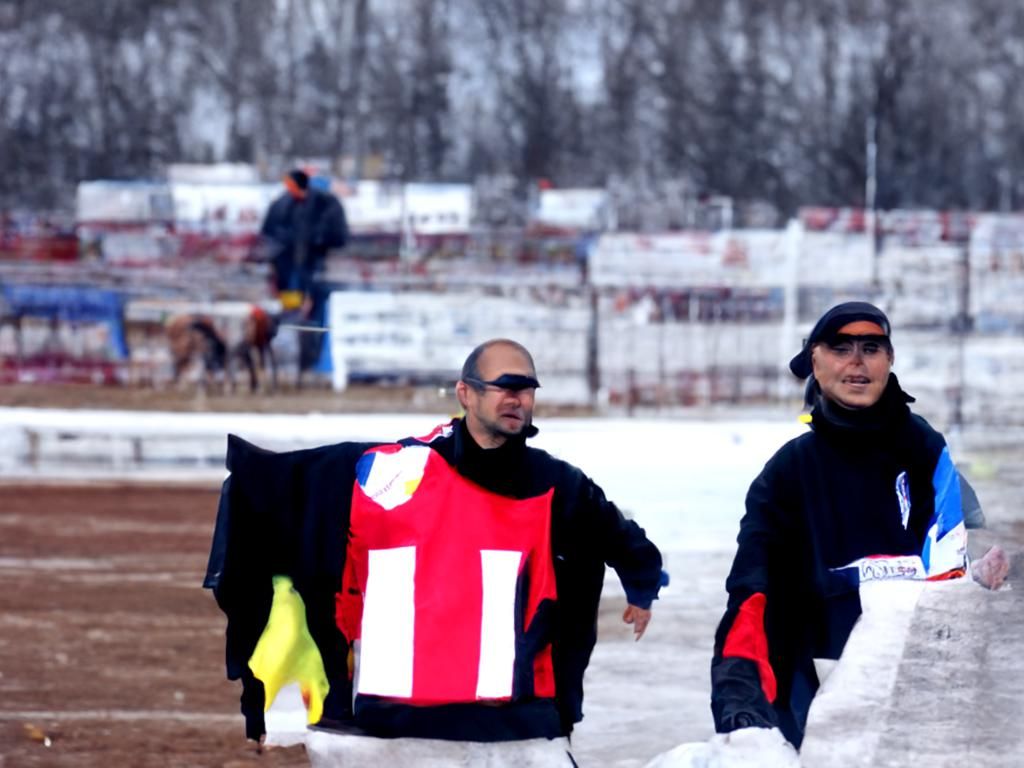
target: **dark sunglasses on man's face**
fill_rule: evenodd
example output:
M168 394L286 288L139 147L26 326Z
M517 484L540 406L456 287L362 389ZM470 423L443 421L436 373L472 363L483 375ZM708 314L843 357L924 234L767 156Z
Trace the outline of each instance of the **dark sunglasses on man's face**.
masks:
M825 343L830 351L840 357L851 357L859 347L861 354L866 357L871 357L883 353L888 353L891 348L891 344L888 337L879 335L837 335L837 336Z
M492 380L487 381L475 378L468 377L463 380L479 391L483 391L489 388L501 390L518 391L540 388L539 382L535 377L518 374L504 374Z

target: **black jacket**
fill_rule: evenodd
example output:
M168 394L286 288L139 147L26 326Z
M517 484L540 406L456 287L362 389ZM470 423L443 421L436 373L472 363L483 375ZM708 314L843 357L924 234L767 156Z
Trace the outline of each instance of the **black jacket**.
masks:
M322 270L328 250L345 246L350 235L344 208L338 199L331 193L309 188L304 199L297 199L289 193L282 194L269 207L261 227L261 235L268 244L278 291L295 290L310 293L314 275Z
M778 726L793 745L800 746L810 704L818 685L813 658L838 658L861 611L859 595L860 572L849 564L871 555L920 555L937 516L941 533L963 519L956 476L943 436L908 409L906 397L894 375L878 404L859 412L843 411L821 399L812 412L811 431L787 443L772 457L750 487L738 538L738 549L727 581L728 607L716 634L712 673L712 708L717 731L726 732L745 726ZM776 686L774 701L769 702L772 685Z
M582 717L583 676L597 637L597 612L607 563L616 569L631 604L649 608L663 582L660 553L634 522L628 520L579 469L517 439L486 452L474 442L460 419L448 433L427 443L463 476L494 493L514 498L536 497L553 488L551 534L557 592L552 653L556 685L555 731L548 715L527 705L496 719L496 708L454 704L437 713L421 712L412 720L399 708L389 724L375 710L353 720L350 683L346 669L347 643L334 622L334 596L340 587L345 555L345 540L357 459L374 444L346 443L311 450L276 454L262 450L234 436L229 437L228 466L232 474L224 485L206 582L227 615L227 677L243 681L242 709L250 739L264 733L262 684L253 677L246 664L266 623L271 599L271 575L288 574L305 601L310 631L320 650L331 687L325 706L325 723L390 736L414 735L467 740L507 740L567 734Z

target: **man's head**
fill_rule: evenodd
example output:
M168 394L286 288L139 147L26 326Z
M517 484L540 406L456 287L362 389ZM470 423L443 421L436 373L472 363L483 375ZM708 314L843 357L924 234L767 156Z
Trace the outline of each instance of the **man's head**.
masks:
M891 328L888 318L880 309L866 302L846 302L832 308L818 320L800 351L790 362L790 370L801 379L813 375L823 395L834 403L849 409L866 408L878 402L886 388L894 357L890 336Z
M303 199L306 197L309 185L309 177L307 173L300 169L295 169L288 173L283 180L285 186L288 192L296 199Z
M484 449L495 448L505 443L507 439L521 434L532 426L535 390L539 385L533 360L528 350L517 342L507 339L492 339L481 344L471 352L464 363L460 379L456 385L456 395L466 414L466 425L475 441Z

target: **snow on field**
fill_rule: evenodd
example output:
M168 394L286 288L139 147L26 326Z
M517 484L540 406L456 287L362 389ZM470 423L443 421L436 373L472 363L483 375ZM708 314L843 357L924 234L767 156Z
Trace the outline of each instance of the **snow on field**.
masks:
M681 421L642 419L560 419L539 421L540 433L530 443L578 466L604 488L607 495L646 529L650 537L666 552L722 549L731 546L742 510L746 487L776 448L805 429L796 421ZM294 415L133 412L0 408L0 475L10 477L124 476L206 481L222 478L225 437L230 432L272 449L300 448L348 440L392 440L429 433L445 416L388 414L356 415L316 414Z
M714 736L709 704L709 666L714 630L725 604L724 586L747 486L774 451L806 428L793 419L773 420L543 419L533 444L579 466L644 527L665 553L672 582L655 605L653 622L641 643L633 642L631 630L618 619L626 601L611 575L600 617L601 636L586 677L585 719L573 734L572 751L581 766L636 768L685 742L705 742ZM880 614L886 632L866 627L858 644L859 656L827 691L805 743L804 768L904 765L924 756L933 768L976 762L993 765L1024 765L1024 696L1024 593L1018 588L989 594L969 582L958 589L925 587L917 601L905 600L897 621ZM28 479L103 477L140 477L216 483L222 477L225 436L229 431L276 450L347 440L388 440L429 432L444 415L273 415L91 412L0 408L0 477ZM1003 499L989 511L1016 521L1016 506L1007 502L1011 489L1002 489Z

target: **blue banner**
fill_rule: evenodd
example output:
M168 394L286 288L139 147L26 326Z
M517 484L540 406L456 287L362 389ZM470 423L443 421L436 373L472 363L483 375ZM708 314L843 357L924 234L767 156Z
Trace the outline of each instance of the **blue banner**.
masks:
M118 359L128 359L129 353L125 338L123 313L124 301L120 293L112 290L83 286L57 285L8 284L0 286L9 313L14 316L43 317L71 323L103 323L108 327L112 350Z

